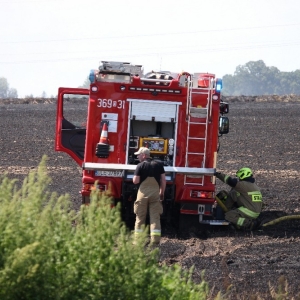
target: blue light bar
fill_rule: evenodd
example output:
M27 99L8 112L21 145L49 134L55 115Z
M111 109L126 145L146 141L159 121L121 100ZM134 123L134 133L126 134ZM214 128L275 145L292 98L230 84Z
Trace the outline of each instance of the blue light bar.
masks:
M93 70L91 70L89 75L89 79L91 84L95 82L95 71Z
M216 81L216 92L221 92L223 86L222 85L222 79L217 78Z

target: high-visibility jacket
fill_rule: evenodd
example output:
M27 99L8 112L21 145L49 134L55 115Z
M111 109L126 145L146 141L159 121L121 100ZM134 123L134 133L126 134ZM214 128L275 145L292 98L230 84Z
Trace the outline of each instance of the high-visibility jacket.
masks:
M238 180L237 178L233 178L227 175L221 173L216 175L216 177L225 183L231 186L232 188L228 195L232 200L241 212L252 219L254 219L258 217L263 207L262 196L260 188L255 184L255 180L253 177L247 178L243 180Z

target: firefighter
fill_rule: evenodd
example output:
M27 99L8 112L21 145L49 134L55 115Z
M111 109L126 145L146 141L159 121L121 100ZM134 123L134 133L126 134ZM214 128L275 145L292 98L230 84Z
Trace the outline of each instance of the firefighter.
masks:
M150 150L145 147L141 147L138 151L134 153L140 161L136 168L133 179L133 184L139 184L137 198L134 204L134 213L136 214L135 231L135 235L137 235L143 231L148 209L149 209L150 221L150 229L151 245L159 245L161 237L161 230L160 215L162 214L163 210L162 202L164 198L165 187L166 187L165 171L162 163L152 160L150 156Z
M253 230L258 229L260 224L257 219L261 212L263 205L262 199L262 195L259 187L255 183L255 179L252 172L250 168L246 167L243 167L236 172L237 178L233 178L227 175L217 172L215 174L216 177L233 188L229 191L231 192L221 191L216 195L225 205L228 210L225 214L225 219L234 225L238 229Z

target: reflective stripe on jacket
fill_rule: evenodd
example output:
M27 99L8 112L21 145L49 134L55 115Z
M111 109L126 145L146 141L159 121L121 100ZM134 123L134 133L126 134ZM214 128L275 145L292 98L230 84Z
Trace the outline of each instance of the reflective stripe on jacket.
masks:
M260 213L254 212L242 206L238 208L241 212L245 214L245 215L255 219L256 218L258 217Z

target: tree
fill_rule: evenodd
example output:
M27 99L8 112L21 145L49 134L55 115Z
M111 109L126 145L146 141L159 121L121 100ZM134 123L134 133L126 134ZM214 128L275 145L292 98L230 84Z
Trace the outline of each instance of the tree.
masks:
M235 79L233 75L228 75L228 74L224 76L223 77L223 82L224 88L222 90L222 94L227 95L234 95L235 87L236 84Z
M18 93L16 89L14 88L12 88L8 90L7 97L10 98L18 98Z
M8 82L6 78L2 77L0 77L0 98L6 98L7 96L7 95L9 88Z
M294 79L291 84L291 89L293 94L300 94L300 70L295 70L297 71L293 72L292 73Z
M10 90L9 85L7 79L4 77L0 77L0 98L18 98L18 94L16 89L15 88L11 88Z
M255 62L251 61L242 66L238 66L234 74L237 78L238 88L239 91L244 91L243 95L254 95L261 94L264 84L263 85L264 78L264 74L268 72L267 67L263 61L261 60L260 60Z

